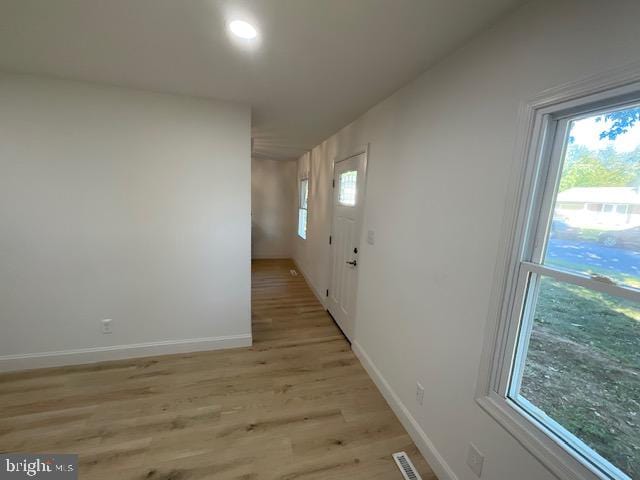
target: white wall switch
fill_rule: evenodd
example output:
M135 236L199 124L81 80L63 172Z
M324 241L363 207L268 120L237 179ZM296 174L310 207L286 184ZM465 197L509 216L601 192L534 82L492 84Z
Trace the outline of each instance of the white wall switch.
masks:
M102 327L102 333L105 334L111 334L113 330L112 329L112 319L104 319L101 321Z
M416 384L416 401L419 405L423 405L424 397L424 388L418 381Z
M374 245L375 243L375 232L372 230L368 230L367 235L367 243L371 245Z
M477 477L480 478L482 474L483 465L484 461L484 457L477 449L474 445L470 443L468 448L467 459L467 464Z

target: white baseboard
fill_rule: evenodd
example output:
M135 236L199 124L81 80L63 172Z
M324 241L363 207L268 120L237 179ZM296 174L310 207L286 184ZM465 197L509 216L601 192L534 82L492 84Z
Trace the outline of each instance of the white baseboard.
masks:
M409 434L424 457L429 464L439 480L458 480L457 476L436 449L432 442L406 407L384 378L371 359L358 343L355 340L351 346L355 354L386 400Z
M252 346L252 334L226 336L163 341L89 348L37 353L0 356L0 372L15 371L20 370L82 364L141 357L233 348Z
M277 260L282 260L291 259L291 255L289 254L253 254L252 256L252 260L268 259Z
M297 261L293 258L293 262L296 268L303 276L306 282L322 306L326 309L326 305L325 301L326 299L326 295L322 295L322 293L317 289L315 285L310 278L301 267Z

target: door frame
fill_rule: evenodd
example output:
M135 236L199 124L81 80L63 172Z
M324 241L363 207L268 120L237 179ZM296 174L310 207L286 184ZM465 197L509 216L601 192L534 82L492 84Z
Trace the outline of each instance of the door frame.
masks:
M329 235L333 237L334 216L335 188L333 184L335 177L335 167L337 163L359 155L364 154L363 167L363 187L361 207L361 213L362 215L359 236L359 241L363 240L362 239L364 228L366 198L369 154L369 142L347 150L340 151L335 155L331 164L330 187L330 207L329 211L330 217L330 224ZM327 270L327 293L332 286L333 270L333 244L331 244L328 251L329 257L329 267ZM357 312L357 302L359 283L359 270L358 272L358 281L356 285L356 305L354 308L354 316ZM328 297L325 302L325 308L333 320L333 317L329 309ZM351 341L355 341L355 326L354 329L354 339Z

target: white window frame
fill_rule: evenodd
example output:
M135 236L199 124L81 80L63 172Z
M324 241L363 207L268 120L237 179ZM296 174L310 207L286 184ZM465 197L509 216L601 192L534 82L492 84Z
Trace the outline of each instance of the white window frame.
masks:
M514 367L522 364L514 355L526 355L526 347L517 343L527 341L526 335L520 335L520 319L529 275L544 275L609 294L638 301L640 297L638 290L611 284L583 275L571 274L530 262L542 253L552 217L552 202L555 197L565 136L569 117L592 114L602 110L640 100L640 62L616 70L544 92L521 107L514 165L507 202L508 210L504 223L495 276L476 397L478 404L510 433L554 474L564 480L597 480L626 477L616 476L604 465L594 464L578 452L576 448L549 428L549 422L544 423L509 398L511 377L518 382L519 372L513 372Z
M309 177L304 177L299 179L298 186L298 215L297 234L300 239L306 240L307 236L307 232L309 216L308 204L309 202ZM305 210L306 214L305 218L305 222L304 235L301 235L300 228L300 216L301 210ZM302 193L302 186L303 182L306 182L306 206L303 206Z

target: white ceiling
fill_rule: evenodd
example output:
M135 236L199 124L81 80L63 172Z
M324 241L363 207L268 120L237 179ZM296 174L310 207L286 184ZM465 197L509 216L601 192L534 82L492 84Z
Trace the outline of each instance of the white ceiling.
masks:
M407 82L514 6L524 0L134 0L0 0L0 69L42 74L244 102L252 106L254 155L276 158L294 158L322 141ZM225 22L236 18L247 19L255 24L260 32L259 41L251 48L241 48L229 39Z

